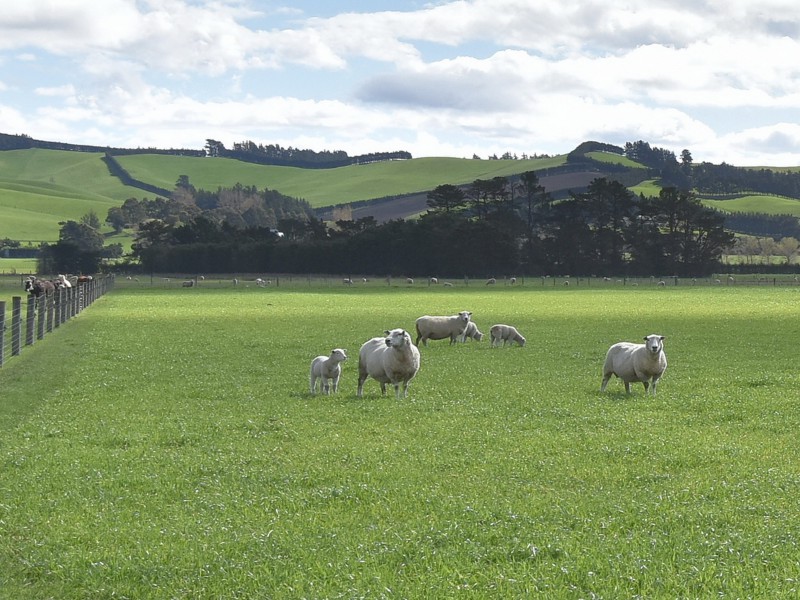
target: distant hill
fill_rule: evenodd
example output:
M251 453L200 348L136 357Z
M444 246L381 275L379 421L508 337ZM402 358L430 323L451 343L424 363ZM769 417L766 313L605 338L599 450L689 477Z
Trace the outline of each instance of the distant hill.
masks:
M238 184L276 191L308 202L322 219L332 219L336 210L345 206L354 219L371 215L380 221L414 216L426 210L427 192L444 183L466 186L478 179L507 178L512 184L522 172L535 171L547 191L556 198L583 191L591 180L600 177L616 179L634 191L657 195L660 185L658 170L628 158L621 147L586 141L567 154L550 157L515 159L471 159L444 157L402 159L379 160L381 155L371 155L376 161L333 168L307 168L263 164L222 156L210 156L207 149L149 149L111 148L35 140L26 136L0 134L0 238L53 242L58 236L59 222L69 219L75 220L92 210L104 221L109 208L121 205L127 198L167 197L184 175L194 187L211 191ZM707 204L725 212L753 212L777 215L800 214L800 199L756 189L722 196L704 195ZM741 189L742 170L723 165L718 169L704 168L702 173L734 178ZM798 173L785 169L777 170L784 182ZM338 160L343 159L340 153L330 153ZM718 179L707 184L720 185Z

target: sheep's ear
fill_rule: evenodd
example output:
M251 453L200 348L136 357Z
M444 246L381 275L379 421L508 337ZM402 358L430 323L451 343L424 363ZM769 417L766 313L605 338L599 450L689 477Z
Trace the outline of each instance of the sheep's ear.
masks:
M663 342L665 340L665 336L660 336L660 340Z
M646 341L648 340L648 336L645 336L644 335L643 340Z
M385 330L384 333L384 334L388 336L390 333L390 331L389 330Z

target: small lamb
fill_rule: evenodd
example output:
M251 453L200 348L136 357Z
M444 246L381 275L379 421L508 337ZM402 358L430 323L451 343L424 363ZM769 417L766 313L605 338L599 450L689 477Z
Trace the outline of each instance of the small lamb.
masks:
M526 344L526 340L513 325L497 324L491 327L490 331L491 343L493 347L501 345L517 343L522 347Z
M466 342L466 339L469 338L479 341L483 340L484 334L479 331L477 325L473 321L469 321L465 329L462 333L457 339L461 342Z
M603 378L601 386L601 392L605 390L608 382L613 374L623 380L626 392L630 394L630 382L639 381L643 383L646 395L650 386L655 397L658 382L667 368L667 361L664 349L664 336L652 334L644 337L644 344L624 342L617 343L611 346L607 352L603 369Z
M347 360L347 356L345 350L337 348L332 350L330 356L321 355L312 360L310 371L310 393L315 395L317 387L317 380L320 380L320 391L326 395L330 395L331 389L334 393L338 392L338 385L342 370L341 363Z

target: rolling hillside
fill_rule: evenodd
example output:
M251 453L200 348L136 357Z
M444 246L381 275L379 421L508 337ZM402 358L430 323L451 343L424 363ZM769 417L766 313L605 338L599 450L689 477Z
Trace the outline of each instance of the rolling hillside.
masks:
M622 167L629 170L633 192L654 195L660 189L657 180L637 181L641 165L617 154L592 151L585 155L594 161L592 165L564 170L568 155L524 160L486 160L447 158L424 158L379 162L328 169L306 169L256 164L223 157L211 158L162 154L128 154L115 156L115 160L130 177L144 185L171 190L184 174L195 187L212 190L237 184L278 191L286 195L307 200L322 219L331 219L333 206L352 203L352 218L372 216L381 221L412 216L425 210L428 191L444 183L466 185L477 179L514 176L526 171L537 171L546 190L556 196L583 189L593 178L605 176L603 164L616 173ZM37 242L58 240L59 222L70 219L75 220L93 210L103 222L110 207L119 206L128 198L154 198L154 192L126 184L110 172L102 152L30 148L0 151L0 238ZM726 211L800 215L800 200L777 196L744 194L731 199L703 198L704 204ZM108 240L129 244L130 235Z
M102 154L30 149L0 152L0 238L9 238L17 240L54 241L58 239L59 221L76 220L92 210L103 221L110 207L121 205L126 198L141 196L141 190L123 185L118 178L112 176L102 160Z
M389 161L327 169L309 169L253 164L225 158L208 158L152 155L143 154L117 157L117 161L135 178L168 189L172 188L180 175L187 175L194 187L212 190L237 183L276 190L286 195L307 200L313 208L427 191L443 183L464 184L480 179L512 175L531 170L546 169L564 164L567 157L524 160L480 160L449 158L422 158L403 161Z

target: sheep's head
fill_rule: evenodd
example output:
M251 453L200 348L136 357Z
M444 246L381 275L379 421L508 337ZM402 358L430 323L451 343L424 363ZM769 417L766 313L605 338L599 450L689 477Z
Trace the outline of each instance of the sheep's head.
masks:
M470 320L472 313L471 311L462 311L458 313L459 318L464 322L464 324L468 323Z
M666 337L655 334L652 334L645 337L644 336L645 346L649 353L653 354L653 355L657 354L663 350L663 342Z
M400 348L407 344L411 345L411 339L408 333L403 329L385 330L386 337L385 342L388 347Z
M348 358L344 349L337 348L332 350L330 358L338 362L344 362Z

